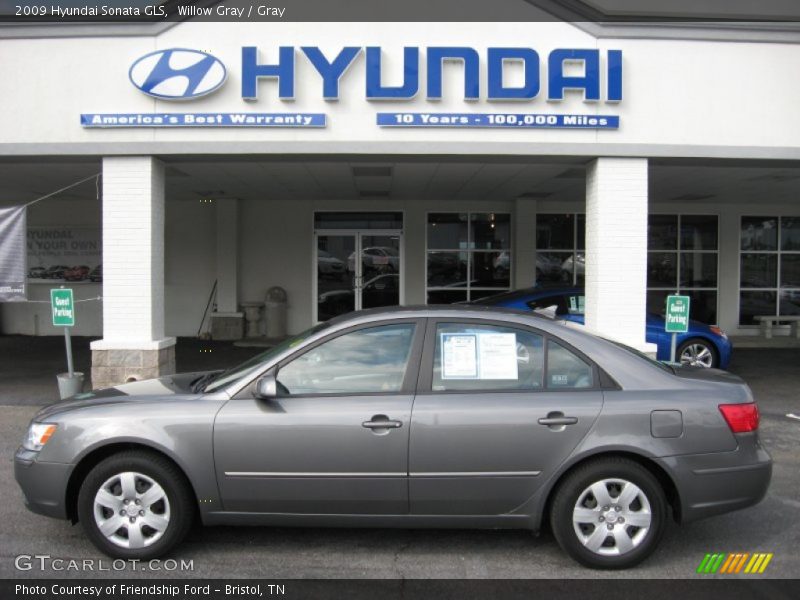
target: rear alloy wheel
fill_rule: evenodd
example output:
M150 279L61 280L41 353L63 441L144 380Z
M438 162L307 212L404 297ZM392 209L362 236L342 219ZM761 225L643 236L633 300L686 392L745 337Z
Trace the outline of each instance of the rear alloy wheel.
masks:
M156 454L137 451L131 451L114 455L102 461L89 472L80 489L78 501L79 518L88 537L101 551L115 558L148 559L163 555L180 542L188 532L193 519L194 507L191 494L184 476L171 462Z
M646 558L656 547L663 533L666 517L666 500L660 485L653 475L638 463L624 458L607 458L590 462L576 469L560 485L554 498L551 513L551 527L561 548L580 563L592 568L617 569L632 567Z
M716 367L718 362L716 349L708 342L698 338L685 341L681 344L677 351L677 358L679 363L686 366L694 366L706 368Z

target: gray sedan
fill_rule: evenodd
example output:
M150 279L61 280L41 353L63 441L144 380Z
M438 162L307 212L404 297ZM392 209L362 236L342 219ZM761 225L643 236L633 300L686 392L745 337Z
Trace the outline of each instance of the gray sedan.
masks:
M535 316L482 307L425 307L366 311L328 321L226 372L184 374L94 391L42 409L35 417L15 461L15 474L31 511L80 523L97 548L114 557L145 559L165 554L183 539L197 514L205 525L229 525L522 528L537 531L548 521L561 547L577 561L595 568L627 568L640 562L655 549L670 517L683 523L753 505L764 497L771 477L771 459L758 438L758 411L748 385L731 374L716 370L664 366L624 346Z

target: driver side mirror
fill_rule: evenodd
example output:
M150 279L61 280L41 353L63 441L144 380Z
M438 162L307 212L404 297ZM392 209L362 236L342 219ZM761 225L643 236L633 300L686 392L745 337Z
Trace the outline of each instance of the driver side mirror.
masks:
M278 396L277 389L277 380L273 374L266 374L257 380L255 386L255 398L263 400L270 400L275 398Z

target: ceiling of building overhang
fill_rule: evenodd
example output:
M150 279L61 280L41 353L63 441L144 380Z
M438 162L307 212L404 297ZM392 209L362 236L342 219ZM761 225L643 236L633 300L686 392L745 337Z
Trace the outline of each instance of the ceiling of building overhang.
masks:
M581 201L585 194L585 159L488 158L463 160L436 158L354 157L337 160L312 157L302 160L280 160L268 157L233 158L166 159L167 197L170 201L225 197L259 200L281 199L348 200L353 199L396 200L419 199L435 201L539 199L550 201ZM717 203L800 202L800 163L712 162L659 160L652 163L650 169L650 198L653 203L678 202ZM73 160L0 161L0 205L28 202L102 170L98 159ZM62 199L94 199L97 191L93 180L57 195Z

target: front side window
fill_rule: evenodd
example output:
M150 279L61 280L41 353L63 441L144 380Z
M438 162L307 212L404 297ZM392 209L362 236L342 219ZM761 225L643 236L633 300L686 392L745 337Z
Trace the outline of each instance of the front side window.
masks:
M279 370L277 377L279 392L285 396L320 394L388 393L401 391L409 360L415 328L414 323L401 323L361 329L344 334L327 341L305 353Z
M441 323L437 327L433 369L432 391L533 390L543 388L544 352L543 336L523 330L499 326L461 323Z

